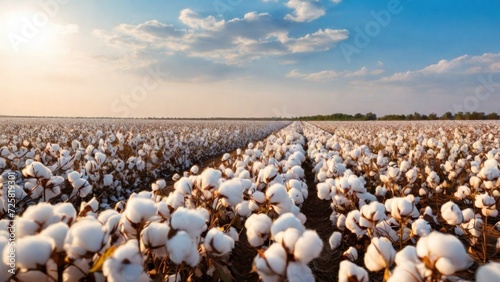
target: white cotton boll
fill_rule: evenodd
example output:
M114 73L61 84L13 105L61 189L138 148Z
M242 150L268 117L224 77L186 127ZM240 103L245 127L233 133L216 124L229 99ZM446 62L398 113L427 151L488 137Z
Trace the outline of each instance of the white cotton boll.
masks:
M245 218L249 217L252 213L252 211L249 206L249 201L246 201L246 200L236 205L235 210L240 216Z
M368 247L364 257L364 262L367 269L374 272L390 268L394 262L396 252L392 245L391 241L384 237L378 238L376 237L372 239L371 243Z
M491 196L487 194L477 194L475 198L475 207L480 208L483 215L486 216L496 217L497 213L498 215L498 210L496 210L496 200Z
M385 206L382 204L378 202L374 201L375 202L371 202L369 205L365 205L360 209L361 216L359 221L359 225L363 227L370 228L374 228L376 224L380 221L385 219L386 218L385 211Z
M375 194L376 196L385 197L386 194L388 190L386 187L382 186L377 186L375 190Z
M420 263L420 260L417 254L416 248L413 246L406 246L400 251L395 255L395 260L394 260L397 265L401 265L405 263L406 262L410 262L414 264L419 263Z
M386 220L383 220L378 223L375 228L374 233L376 236L381 236L390 238L393 242L395 242L399 241L399 236L398 234Z
M196 165L192 166L190 169L190 173L194 175L198 174L199 170L199 167Z
M200 259L199 254L197 250L197 246L191 238L189 234L184 231L179 231L171 238L167 242L167 248L169 255L170 260L176 264L181 264L183 261L192 267L194 267L199 263Z
M221 184L218 190L220 194L220 196L227 204L231 206L235 206L239 203L243 201L243 192L244 190L242 186L241 182L235 179L233 179L225 182Z
M285 250L280 244L274 243L261 255L257 255L254 260L254 265L260 277L261 276L282 276L285 274L286 266L286 259L287 255Z
M307 264L312 260L320 255L323 247L323 242L315 230L307 230L303 232L301 237L297 241L295 245L294 257L299 261L305 264Z
M336 231L332 233L332 234L329 238L329 244L331 249L334 250L335 250L341 245L342 241L342 235L340 232Z
M190 195L193 188L193 183L190 178L182 177L176 183L175 181L174 187L175 191L176 191L185 196Z
M388 279L387 281L390 282L399 282L403 281L408 282L420 282L424 281L419 272L415 264L410 262L405 262L401 264L398 264L393 270L391 275Z
M463 245L458 238L452 235L444 234L435 231L425 237L421 237L416 246L417 254L420 258L427 258L429 264L434 266L439 272L445 275L450 275L458 271L466 269L474 262L467 253Z
M327 178L326 172L324 170L320 170L322 171L319 171L316 177L319 182L324 182Z
M350 246L343 254L343 257L347 258L349 260L354 262L355 261L358 259L358 253L356 249L354 247Z
M297 205L301 205L304 201L304 197L302 193L299 189L295 188L291 188L288 192L288 194L290 198L296 206Z
M186 231L193 239L199 237L201 233L207 229L206 221L203 215L195 210L191 210L183 207L179 207L173 214L171 218L170 224L173 229Z
M110 258L106 259L103 265L103 273L109 282L134 281L148 281L150 280L148 276L144 271L144 260L141 253L139 251L137 240L129 240L126 244L119 246Z
M467 209L462 210L463 220L463 222L467 222L474 218L475 216L474 212L471 208L467 208Z
M230 227L228 231L226 232L225 233L232 238L235 242L239 241L239 234L237 230L233 227Z
M269 183L275 179L278 174L278 171L276 167L272 165L267 165L263 170L263 179L260 180L264 182L266 183Z
M59 222L51 225L41 232L40 235L45 237L47 241L51 242L52 248L53 250L57 252L61 252L65 250L63 249L66 236L69 229L68 225L67 224L63 222Z
M305 264L300 262L289 262L286 270L287 280L287 281L292 282L294 282L315 281L315 279L311 269Z
M317 184L317 195L320 200L329 200L331 199L330 192L331 194L330 188L326 183L322 182Z
M27 236L19 239L16 243L16 267L23 269L37 269L38 266L44 266L49 259L52 252L52 246L50 242L43 236L38 235L34 236ZM3 251L3 262L8 265L9 263L9 258L10 248L6 247Z
M369 277L367 272L364 268L360 267L353 263L347 260L345 260L340 263L340 265L338 277L338 281L341 282L355 281L360 282L367 282L369 281Z
M204 242L204 246L207 251L212 253L215 256L222 256L227 254L231 252L234 247L235 241L229 236L225 234L217 228L213 228L208 231Z
M481 185L482 181L481 178L480 178L476 176L472 176L469 180L469 185L470 183L471 188L476 189L478 189Z
M411 216L414 217L418 217L418 211L412 203L411 201L410 201L406 198L392 198L391 206L390 210L392 217L393 217L398 220L403 220L401 219L407 218ZM387 207L387 201L386 203L386 209Z
M500 176L500 172L498 168L499 167L486 167L486 166L482 168L478 174L482 179L487 180L495 180Z
M412 223L412 233L420 237L426 236L430 233L432 229L429 223L425 220L421 218L419 219L418 219Z
M275 242L281 244L289 254L293 254L295 250L295 246L297 242L297 240L301 237L302 233L302 232L294 228L290 228L285 231L278 233L276 237L274 239Z
M246 232L250 245L256 247L260 246L267 240L273 223L271 219L265 214L253 214L246 220L245 224Z
M166 201L167 205L168 205L174 209L176 209L180 207L183 207L185 203L185 199L183 194L178 191L174 191L170 193L166 199Z
M166 242L167 244L167 236L170 230L170 229L166 224L155 222L153 222L143 229L141 233L141 242L140 240L142 250L149 249L151 253L157 256L162 258L167 255Z
M457 225L462 223L463 221L463 216L462 212L458 206L454 203L452 201L448 201L448 202L441 206L441 214L448 224L453 225Z
M150 199L138 198L131 198L127 203L126 209L123 213L127 220L135 224L144 223L157 212L154 201Z
M81 220L72 225L67 234L64 245L64 249L65 249L69 258L76 259L91 256L101 250L107 240L107 235L104 231L102 225L98 222L94 220Z
M74 206L70 203L58 203L60 204L55 205L53 211L53 213L59 217L59 220L69 225L70 225L75 222L76 218L76 211Z
M251 195L252 199L259 204L263 204L264 203L266 199L266 195L262 192L258 191L254 191Z
M208 168L203 171L198 179L198 187L205 190L210 189L217 188L219 184L219 179L221 178L222 174L221 170L217 170L210 168Z
M476 273L476 277L475 277L477 282L484 282L499 281L500 279L500 263L496 262L490 262L478 268L477 272Z
M113 183L113 175L111 174L105 174L103 177L103 185L106 186L111 186Z
M104 227L104 230L110 235L118 235L120 232L119 226L121 218L121 214L116 211L112 209L109 209L99 213L98 220Z
M301 213L297 213L299 214L296 214L296 216L300 221L303 224L305 224L307 220L307 216L306 218L305 214Z
M272 204L278 204L283 202L287 199L289 199L285 186L281 184L273 184L272 186L267 189L265 194L268 201Z
M345 215L344 214L340 214L337 219L336 225L339 230L344 231L346 226L346 219L347 219Z
M348 181L349 185L353 191L358 193L362 193L366 192L366 189L360 179L355 175L351 175L348 177Z
M164 179L158 179L158 181L157 179L155 183L158 187L160 191L161 190L165 188L166 188L167 183L166 182Z
M101 165L105 163L107 156L104 154L100 152L96 152L94 156L95 159L98 164Z
M301 232L305 231L305 228L298 218L293 214L291 213L286 213L282 215L279 218L273 222L271 229L271 233L273 237L273 238L280 232L284 231L289 228L294 228L300 231Z
M23 176L28 178L49 179L53 176L51 170L41 163L36 161L35 161L25 167L22 171Z
M303 179L305 177L305 173L304 169L300 166L296 165L297 166L293 166L289 171L296 175L297 175L298 178Z
M35 222L43 229L50 225L59 221L58 216L54 215L54 211L52 205L48 203L40 203L33 206L29 206L26 210L23 215L24 218L33 220Z
M462 200L466 198L466 197L471 195L471 189L469 187L465 186L459 186L454 194L455 197Z
M17 222L16 223L16 227L17 235L20 239L21 238L25 236L34 235L39 231L40 227L36 222L31 219L26 218L22 217L16 217Z
M359 225L361 214L358 210L353 210L348 213L348 214L346 218L345 225L351 232L357 234L355 235L361 236L366 233L366 230L363 230Z
M407 172L409 168L410 170L411 164L409 161L405 160L401 161L399 168L401 172Z

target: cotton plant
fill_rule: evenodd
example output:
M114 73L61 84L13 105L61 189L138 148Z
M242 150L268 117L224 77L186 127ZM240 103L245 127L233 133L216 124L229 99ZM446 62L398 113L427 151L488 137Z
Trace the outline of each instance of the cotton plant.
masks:
M277 279L287 279L295 281L299 281L299 279L306 279L303 281L309 281L314 280L312 272L307 265L310 261L319 256L323 248L323 242L315 231L309 230L305 230L305 227L291 214L287 214L280 216L273 224L271 230L274 243L267 249L256 256L254 260L254 266L263 281L274 281Z
M424 264L429 272L425 274L439 279L442 275L451 275L458 271L466 269L474 262L468 254L460 240L453 235L445 234L435 231L425 237L419 239L416 246L416 251L419 258Z
M150 279L144 271L144 260L143 256L139 250L137 240L133 239L120 246L113 252L112 256L105 260L102 269L103 274L107 279L109 281L150 281Z

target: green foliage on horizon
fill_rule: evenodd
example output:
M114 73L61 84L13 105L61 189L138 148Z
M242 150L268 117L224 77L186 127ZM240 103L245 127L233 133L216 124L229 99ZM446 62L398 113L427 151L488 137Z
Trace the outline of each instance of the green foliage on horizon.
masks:
M416 112L412 114L404 115L406 114L389 114L381 117L377 117L376 114L370 112L364 115L360 113L353 115L340 113L336 113L329 115L325 115L305 116L294 118L298 120L321 120L344 121L358 121L381 120L408 120L406 121L415 120L500 120L500 115L494 112L487 114L483 112L459 112L455 114L447 112L440 116L434 113L427 115Z

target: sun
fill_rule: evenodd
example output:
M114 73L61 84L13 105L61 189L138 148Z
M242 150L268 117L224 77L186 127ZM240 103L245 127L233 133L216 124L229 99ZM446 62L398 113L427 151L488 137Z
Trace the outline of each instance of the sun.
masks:
M6 42L13 51L18 54L29 54L40 55L50 53L56 49L60 43L60 36L61 29L48 15L27 10L12 10L3 12L0 22L3 27L3 33L7 35L7 42Z

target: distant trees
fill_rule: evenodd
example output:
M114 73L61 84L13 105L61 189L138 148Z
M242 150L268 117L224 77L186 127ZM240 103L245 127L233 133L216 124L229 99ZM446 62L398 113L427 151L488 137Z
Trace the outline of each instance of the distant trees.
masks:
M483 112L459 112L455 114L447 112L440 116L435 113L431 113L428 115L416 112L407 115L401 114L390 114L379 117L375 114L370 112L365 114L357 113L353 115L340 113L336 113L329 115L321 115L297 117L298 120L325 120L348 121L358 121L381 120L409 120L407 121L416 120L500 120L500 115L494 112L487 114Z

